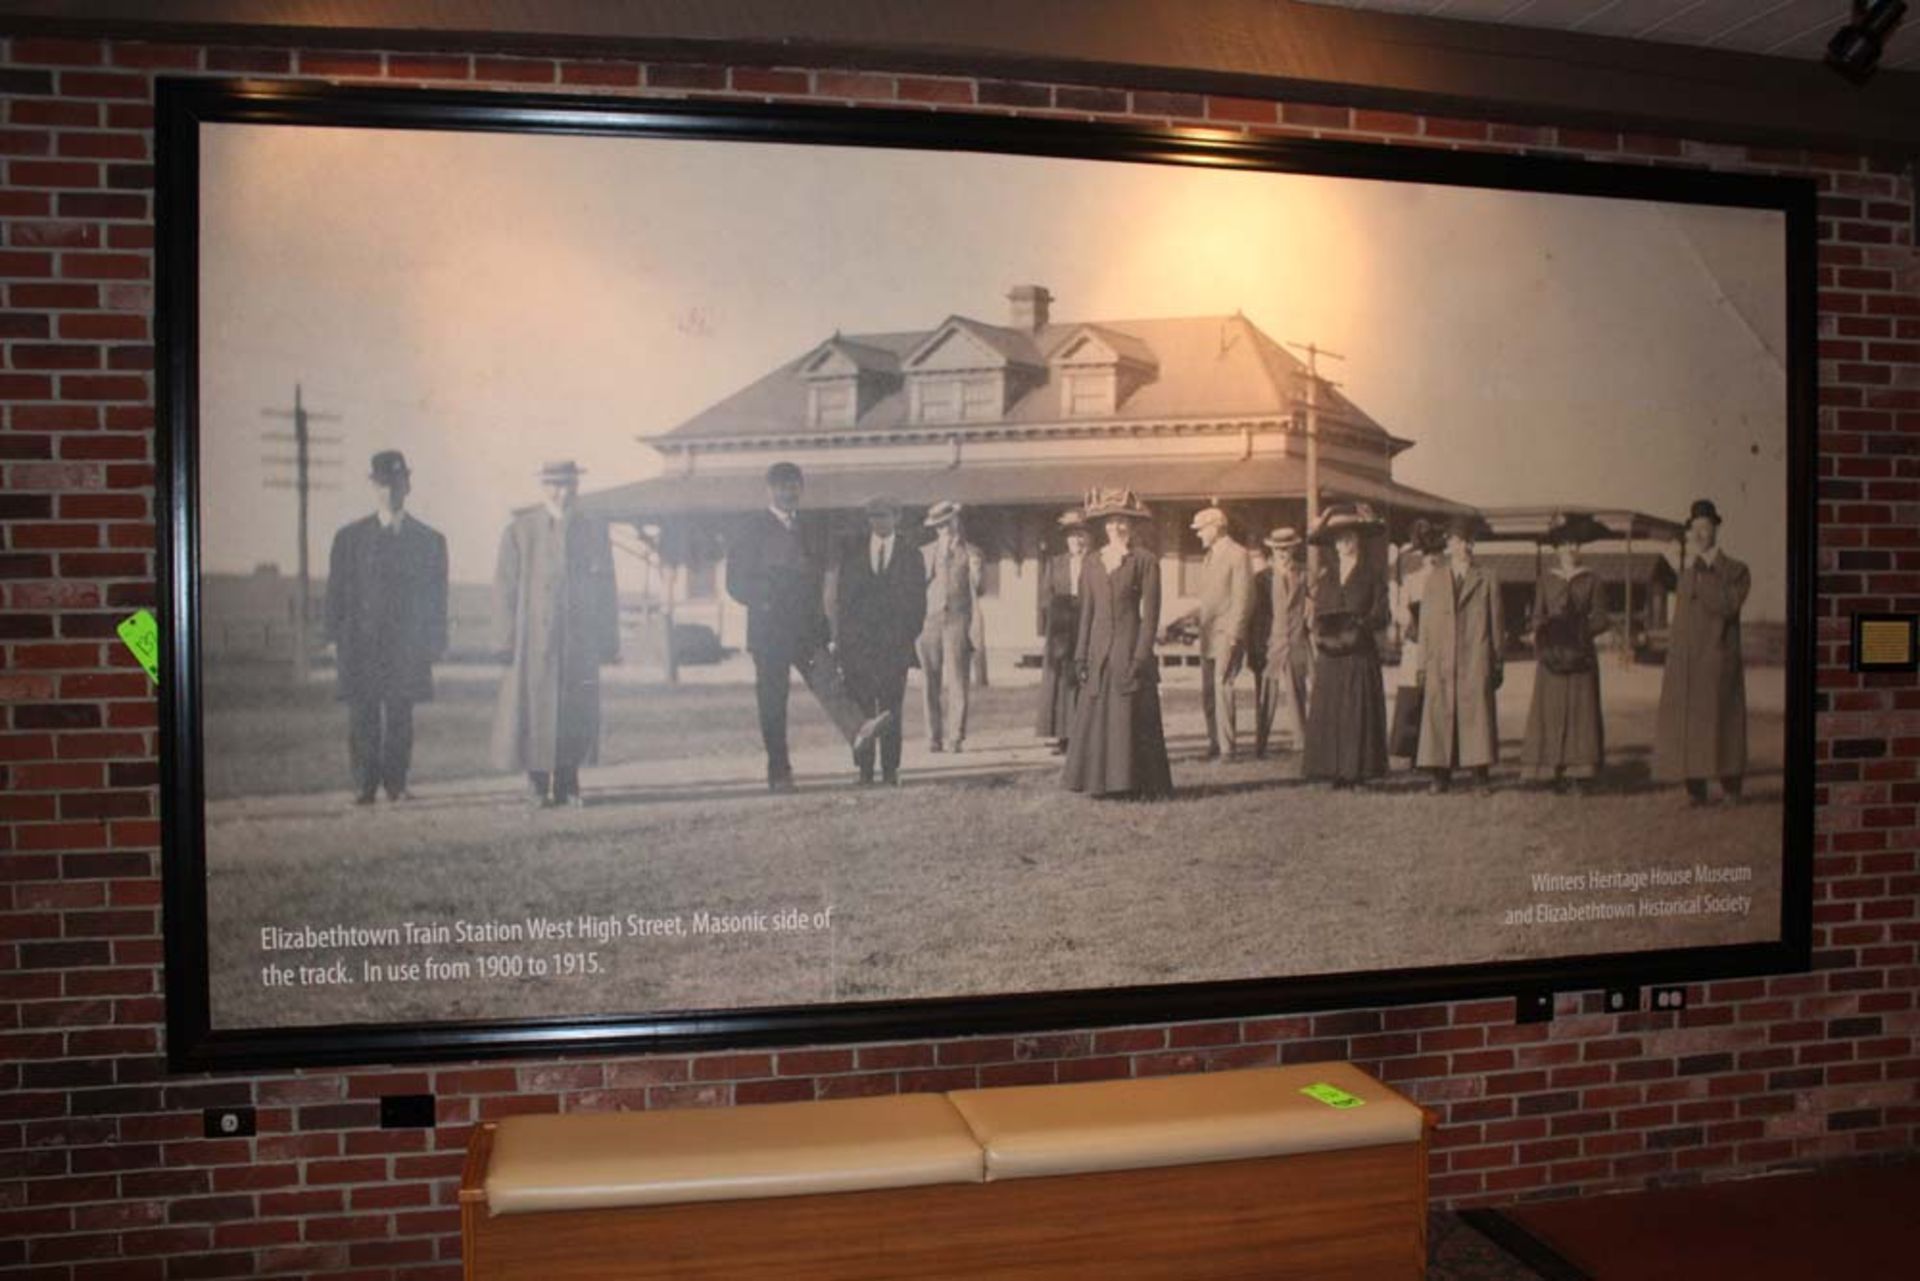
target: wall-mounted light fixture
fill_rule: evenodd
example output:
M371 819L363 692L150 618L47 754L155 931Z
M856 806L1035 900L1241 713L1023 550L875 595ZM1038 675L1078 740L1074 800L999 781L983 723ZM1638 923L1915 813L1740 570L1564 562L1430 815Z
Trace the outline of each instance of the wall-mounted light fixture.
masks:
M1853 20L1837 32L1829 42L1826 63L1854 84L1864 84L1876 70L1887 37L1909 9L1907 0L1854 0Z

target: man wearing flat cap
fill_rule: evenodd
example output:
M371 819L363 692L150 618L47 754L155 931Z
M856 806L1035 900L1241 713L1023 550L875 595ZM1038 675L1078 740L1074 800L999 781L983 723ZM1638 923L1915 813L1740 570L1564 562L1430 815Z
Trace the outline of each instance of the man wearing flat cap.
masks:
M409 799L408 780L412 752L414 703L432 698L431 664L447 649L448 562L445 538L406 511L411 476L403 454L388 450L372 455L369 477L374 512L339 529L332 543L325 599L326 634L335 647L338 699L347 703L349 760L356 804L372 805L382 787L391 801Z
M1190 523L1206 553L1199 571L1198 598L1199 644L1202 676L1201 695L1208 736L1207 758L1233 760L1237 751L1235 682L1246 657L1246 641L1252 610L1252 570L1246 550L1228 533L1228 517L1218 506L1203 508Z
M782 460L770 466L765 475L768 504L736 530L727 547L726 591L747 610L747 647L755 666L756 704L767 761L768 786L774 792L791 791L794 786L787 731L788 694L795 668L856 754L894 718L885 712L867 716L848 691L837 660L829 650L830 630L826 611L824 558L802 534L799 510L805 482L799 466Z
M922 561L916 548L908 547L898 531L899 507L890 497L874 497L865 506L868 532L847 542L828 577L828 615L836 652L849 692L865 718L885 718L878 734L854 744L855 763L862 784L874 783L876 748L881 779L888 785L897 783L902 749L902 713L908 670L915 662L915 643L921 626Z
M496 569L494 600L495 649L511 656L497 704L492 747L496 766L527 773L530 802L541 807L583 804L579 788L579 768L596 761L600 726L600 667L618 658L618 604L610 540L605 522L580 511L576 500L581 469L570 459L546 463L539 474L543 503L514 517L502 536Z
M1667 555L1679 573L1658 716L1654 770L1656 780L1684 783L1692 804L1706 804L1710 780L1719 778L1726 801L1738 801L1747 760L1747 720L1740 616L1751 587L1749 567L1721 551L1717 540L1722 518L1710 499L1693 502L1682 544Z
M924 574L924 615L916 649L923 675L923 692L930 751L962 751L966 734L973 662L974 622L985 564L980 550L965 540L960 528L961 504L943 499L929 508L924 524L935 531L935 539L921 548Z

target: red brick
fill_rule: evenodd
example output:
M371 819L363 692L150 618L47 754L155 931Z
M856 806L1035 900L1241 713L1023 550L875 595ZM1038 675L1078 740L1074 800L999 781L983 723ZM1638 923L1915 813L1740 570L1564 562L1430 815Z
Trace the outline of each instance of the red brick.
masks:
M775 96L803 96L809 92L811 84L810 72L802 70L773 70L756 68L734 67L730 73L730 85L735 92Z
M388 56L386 72L390 78L415 80L466 80L472 78L472 60L464 56L416 55L395 53Z
M642 67L635 63L590 61L566 61L559 66L561 83L568 85L596 87L639 87Z
M381 55L322 51L301 51L299 55L299 70L301 74L328 77L378 77L383 73L384 61Z
M1278 122L1278 106L1269 100L1233 97L1211 96L1206 99L1205 115L1210 119L1253 124L1272 124Z
M476 60L474 72L475 79L521 84L551 84L557 79L557 63L546 59L481 57Z
M815 72L814 93L819 97L864 100L889 100L895 96L896 86L894 78L886 75L829 70ZM653 74L660 69L649 68L650 84Z
M23 64L59 66L99 66L105 64L107 47L100 41L25 36L14 39L10 50L12 61Z

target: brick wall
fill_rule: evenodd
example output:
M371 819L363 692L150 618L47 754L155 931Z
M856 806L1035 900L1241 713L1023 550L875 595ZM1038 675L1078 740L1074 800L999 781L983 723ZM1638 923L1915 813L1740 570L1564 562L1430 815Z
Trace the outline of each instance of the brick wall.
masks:
M1174 93L870 73L521 58L184 47L15 38L1 59L0 462L0 688L5 704L0 757L0 1275L79 1279L313 1274L387 1279L458 1276L454 1180L471 1123L515 1111L717 1105L1353 1057L1440 1114L1433 1193L1453 1203L1614 1189L1913 1150L1920 1135L1916 807L1920 805L1920 689L1911 678L1860 679L1845 670L1846 614L1855 608L1920 608L1920 269L1908 231L1913 192L1896 170L1860 158ZM1814 974L1696 985L1685 1013L1602 1015L1595 995L1565 996L1551 1025L1516 1026L1507 1000L1044 1035L739 1053L199 1078L167 1076L162 1057L154 699L111 631L123 614L154 599L151 77L161 72L303 76L354 81L902 104L941 109L1181 122L1408 145L1533 151L1814 176L1821 186L1820 689ZM377 1129L379 1094L436 1092L442 1126L432 1133ZM199 1109L232 1103L259 1108L258 1138L203 1141Z

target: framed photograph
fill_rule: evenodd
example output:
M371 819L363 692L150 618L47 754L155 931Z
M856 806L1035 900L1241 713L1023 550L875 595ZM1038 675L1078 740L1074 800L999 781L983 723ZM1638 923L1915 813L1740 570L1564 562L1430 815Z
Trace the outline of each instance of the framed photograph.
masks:
M1814 190L1799 180L1160 128L943 114L172 80L160 89L160 288L166 494L164 732L169 1051L181 1069L866 1040L1203 1018L1747 974L1805 967L1810 945Z

